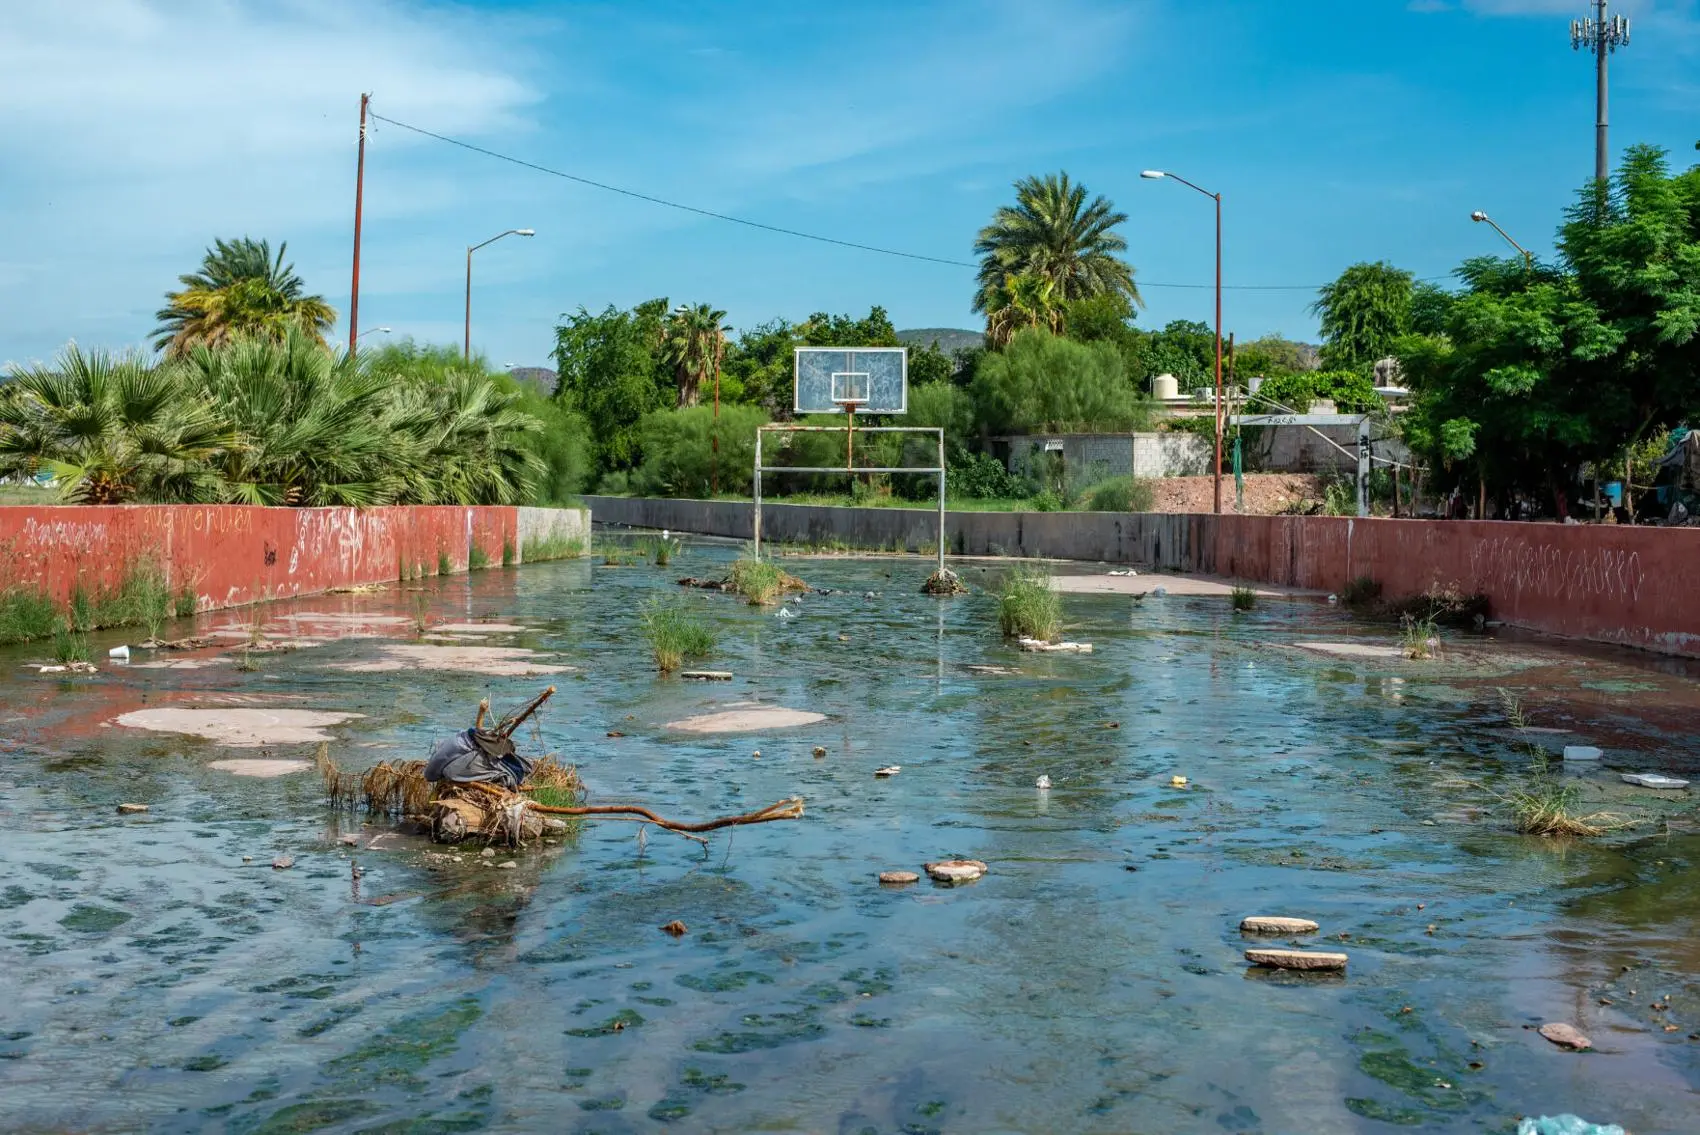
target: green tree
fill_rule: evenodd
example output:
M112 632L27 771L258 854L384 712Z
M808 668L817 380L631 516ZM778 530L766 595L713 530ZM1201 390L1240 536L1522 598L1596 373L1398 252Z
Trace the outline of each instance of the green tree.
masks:
M1064 329L1065 312L1056 284L1049 278L1032 273L1008 274L987 309L987 345L994 350L1003 349L1016 332L1025 329L1040 328L1059 335Z
M981 259L974 310L991 314L994 310L1007 276L1033 275L1050 282L1060 302L1107 292L1122 294L1132 305L1140 302L1133 269L1124 258L1127 241L1114 229L1128 219L1101 195L1088 200L1086 187L1072 181L1066 172L1021 178L1014 184L1016 204L999 207L990 223L980 231L973 250Z
M1272 377L1297 374L1315 369L1316 352L1306 344L1286 339L1277 332L1237 345L1234 359L1234 370L1241 383L1253 376Z
M1321 288L1317 299L1311 306L1312 313L1319 316L1324 343L1322 350L1322 364L1329 369L1367 369L1391 354L1396 340L1412 330L1413 275L1384 262L1352 264L1333 282Z
M693 306L682 305L671 314L663 328L661 350L662 359L673 368L677 378L679 407L696 406L700 400L702 386L717 379L725 353L727 328L721 325L726 313L702 302Z
M643 462L631 480L638 491L677 497L708 497L716 475L722 492L745 494L751 492L754 461L754 440L757 428L769 420L759 407L744 405L724 405L717 423L711 407L702 406L657 410L645 415L639 425ZM714 452L713 440L717 427L720 441L717 459Z
M594 443L594 468L599 472L634 467L641 455L637 425L645 413L677 403L676 374L662 357L663 321L669 307L666 299L661 297L624 312L612 306L594 314L582 307L557 325L554 358L559 379L556 397L565 408L583 415Z
M179 277L182 289L167 294L167 306L158 312L154 346L177 358L197 346L219 346L233 339L259 337L281 342L290 331L306 332L324 346L326 335L337 315L322 296L304 294L304 284L292 265L284 262L286 243L272 256L268 242L243 238L232 241L219 240L206 252L200 272Z
M817 346L872 347L901 345L886 310L879 306L873 306L866 317L858 320L848 315L833 315L825 313L815 313L793 329L798 345Z
M1077 343L1038 328L1016 332L1005 351L983 355L970 388L979 422L991 434L1014 434L1043 431L1111 431L1135 428L1149 422L1149 406L1129 385L1120 353L1108 343Z

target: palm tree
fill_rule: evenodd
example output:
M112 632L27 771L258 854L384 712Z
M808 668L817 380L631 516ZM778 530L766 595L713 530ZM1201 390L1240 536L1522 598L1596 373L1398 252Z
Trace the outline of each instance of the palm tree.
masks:
M981 258L974 310L991 313L1008 276L1026 274L1040 277L1052 283L1058 303L1108 292L1122 294L1132 305L1141 303L1132 268L1122 257L1128 244L1114 229L1128 218L1101 195L1087 201L1087 189L1062 173L1026 177L1015 183L1016 204L999 208L990 224L982 229L973 249Z
M154 334L154 347L164 349L169 357L182 357L197 345L218 346L238 337L258 337L280 343L292 327L308 333L324 345L324 336L334 322L337 314L321 296L304 294L304 285L291 264L284 264L287 243L281 244L274 258L267 242L244 238L232 241L218 240L205 254L200 272L179 277L183 289L167 294L168 306L157 313L160 323Z
M217 500L217 478L208 471L207 461L232 441L230 430L204 402L190 394L174 364L156 365L136 354L85 353L72 343L53 366L15 370L0 401L0 477L52 474L68 501L92 504L199 502Z
M1057 298L1056 284L1048 278L1030 273L1007 275L987 309L987 332L988 346L995 350L1005 347L1015 332L1027 328L1041 328L1060 335L1065 328L1065 313Z
M727 328L721 325L726 313L704 303L692 306L682 305L671 314L664 328L662 346L664 360L675 368L678 386L678 404L681 408L699 404L701 384L712 375L717 380L725 349Z

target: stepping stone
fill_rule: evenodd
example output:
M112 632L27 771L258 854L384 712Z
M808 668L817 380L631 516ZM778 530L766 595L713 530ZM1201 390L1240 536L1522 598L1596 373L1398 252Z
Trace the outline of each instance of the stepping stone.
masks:
M1241 920L1240 931L1248 933L1290 934L1309 934L1319 931L1319 924L1308 919L1280 916L1251 916Z
M1339 971L1347 968L1348 958L1347 954L1283 949L1249 949L1245 951L1245 959L1254 965L1284 969L1310 971Z
M912 884L918 882L920 877L917 873L909 871L885 871L878 874L878 880L882 885L901 886Z
M117 813L126 815L146 813L150 810L150 806L146 804L136 803L122 803L117 806Z
M1689 782L1683 779L1675 778L1655 773L1623 773L1620 778L1626 783L1652 789L1678 790L1686 788Z
M1558 1046L1574 1050L1588 1049L1592 1047L1591 1040L1572 1025L1554 1022L1542 1025L1538 1031L1546 1039Z
M707 681L731 681L734 676L732 672L712 670L690 670L679 672L680 679Z
M984 862L976 860L949 860L924 864L925 869L930 877L939 882L955 884L975 881L986 873L988 868Z

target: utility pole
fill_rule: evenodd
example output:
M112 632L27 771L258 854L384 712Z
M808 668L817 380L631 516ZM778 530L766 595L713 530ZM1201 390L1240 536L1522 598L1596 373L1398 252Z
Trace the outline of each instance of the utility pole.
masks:
M1618 46L1627 46L1630 39L1629 18L1620 15L1607 17L1607 0L1594 0L1595 15L1571 22L1571 37L1573 50L1591 49L1596 59L1597 102L1595 179L1602 181L1609 177L1608 118L1608 54L1614 52Z
M360 99L360 120L358 142L357 177L354 219L354 235L351 292L349 320L349 355L355 354L358 336L358 302L360 283L360 268L364 158L366 141L369 93L362 93Z

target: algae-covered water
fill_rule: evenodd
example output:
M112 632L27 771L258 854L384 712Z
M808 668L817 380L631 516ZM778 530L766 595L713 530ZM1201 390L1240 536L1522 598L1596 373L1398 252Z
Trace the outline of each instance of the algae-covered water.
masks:
M799 560L788 565L820 588L786 618L672 582L716 573L732 550L696 543L667 569L576 560L417 584L431 622L521 625L462 643L526 648L575 670L549 678L421 669L351 672L413 634L414 592L327 596L275 606L261 631L318 643L233 665L229 649L192 653L199 668L113 667L73 681L24 668L40 649L0 651L0 1128L10 1131L388 1131L1231 1132L1513 1131L1517 1115L1570 1111L1644 1135L1700 1131L1700 880L1691 804L1618 785L1615 768L1673 772L1700 767L1700 741L1670 724L1693 718L1700 691L1683 665L1535 641L1451 638L1436 662L1295 650L1299 640L1393 642L1392 632L1315 601L1270 600L1239 615L1222 599L1068 595L1068 637L1096 644L1091 656L1023 656L997 636L991 565L963 564L975 594L942 602L917 593L930 564L913 558ZM239 749L112 724L137 708L245 706L361 713L327 732L344 767L421 754L435 735L466 725L481 695L513 706L549 680L561 686L534 739L579 765L595 802L637 801L682 819L742 811L801 794L805 819L716 833L706 848L657 830L599 821L564 843L486 859L328 810L313 772L257 780L208 767L215 759L311 757L310 744ZM1530 766L1529 743L1601 742L1608 761L1585 782L1590 800L1646 822L1603 840L1562 844L1513 834L1491 805ZM635 627L642 602L678 593L718 627L728 684L657 678ZM1247 914L1304 915L1323 927L1303 944L1350 954L1344 977L1248 970L1238 923ZM769 733L689 736L665 723L750 701L827 714L825 723ZM957 855L987 861L990 873L969 886L881 888L875 873ZM1548 1020L1580 1025L1597 1050L1566 1053L1532 1031ZM228 611L198 623L238 644L252 616ZM1502 686L1522 703L1537 733L1509 730Z

